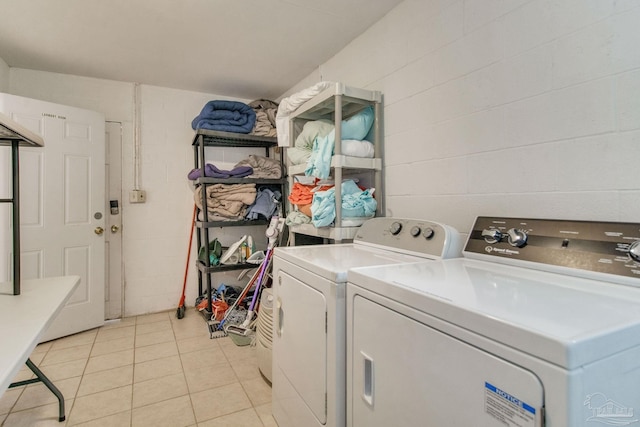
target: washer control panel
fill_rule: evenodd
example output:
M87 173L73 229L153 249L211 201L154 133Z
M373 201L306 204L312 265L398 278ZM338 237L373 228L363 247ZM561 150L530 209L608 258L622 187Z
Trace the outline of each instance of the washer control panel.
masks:
M465 256L475 258L524 261L587 271L617 275L640 279L640 223L605 222L512 218L478 217L470 233L464 251Z
M447 258L460 256L460 240L459 233L449 226L425 220L385 217L377 217L365 221L354 238L354 244L362 244L381 247L386 249L429 258Z

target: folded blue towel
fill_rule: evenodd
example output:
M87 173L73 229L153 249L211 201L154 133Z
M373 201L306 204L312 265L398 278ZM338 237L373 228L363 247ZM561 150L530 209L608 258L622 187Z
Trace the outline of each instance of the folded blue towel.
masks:
M253 129L256 119L255 111L251 107L244 103L236 101L213 100L206 103L200 114L192 120L192 129L204 129L229 132L242 133L250 133Z
M367 217L374 217L378 202L374 199L370 190L361 190L353 180L345 180L342 184L341 188L342 194L342 218ZM311 209L312 213L312 221L315 227L322 227L331 225L334 221L336 216L335 203L335 187L325 191L318 191L314 193Z
M214 165L207 163L205 166L205 177L218 178L239 178L248 176L253 174L253 168L249 166L242 166L236 167L231 170L224 170L220 169ZM197 168L191 170L188 175L188 179L193 180L198 179L201 175L201 168Z

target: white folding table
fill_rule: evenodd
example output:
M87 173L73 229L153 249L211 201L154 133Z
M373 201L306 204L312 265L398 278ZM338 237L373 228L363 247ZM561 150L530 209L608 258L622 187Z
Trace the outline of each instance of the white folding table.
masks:
M35 365L29 358L41 337L66 303L80 282L80 276L66 276L60 277L29 280L21 280L21 295L13 295L13 283L0 283L0 344L0 397L9 388L38 382L42 382L58 397L60 413L58 421L65 421L64 399L61 393L53 384ZM34 372L36 378L14 383L10 383L24 363Z

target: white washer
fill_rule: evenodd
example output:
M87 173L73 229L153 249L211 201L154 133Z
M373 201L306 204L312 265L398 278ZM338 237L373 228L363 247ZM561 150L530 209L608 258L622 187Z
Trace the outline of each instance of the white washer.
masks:
M640 224L479 217L469 236L463 258L434 262L354 269L349 272L347 291L347 426L367 427L428 425L432 427L468 426L489 427L580 427L604 425L640 425L640 304Z
M451 227L428 221L391 218L373 218L362 224L352 244L341 244L276 248L274 254L274 294L275 300L273 346L272 392L272 410L279 427L343 427L346 421L345 402L346 379L345 364L345 291L347 271L355 267L396 264L439 259L460 255L460 235Z

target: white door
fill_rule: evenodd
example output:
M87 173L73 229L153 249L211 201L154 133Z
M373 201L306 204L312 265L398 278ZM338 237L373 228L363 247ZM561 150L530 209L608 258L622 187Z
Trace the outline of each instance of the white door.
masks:
M101 113L10 95L0 94L0 110L24 126L44 137L44 148L26 148L20 150L21 274L23 279L75 275L81 276L81 283L63 310L43 337L43 342L99 326L104 323L105 239L104 235L105 219L105 119ZM2 180L9 179L7 171L3 172Z
M105 126L106 164L105 174L106 180L106 208L105 212L106 220L105 234L106 254L105 305L105 319L114 319L121 318L124 313L122 261L122 192L121 187L122 123L108 121Z

